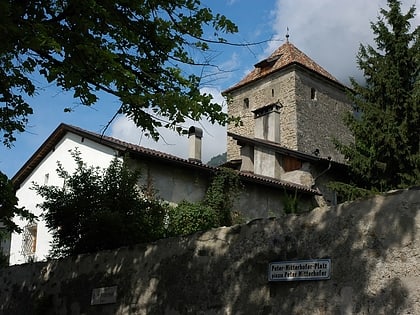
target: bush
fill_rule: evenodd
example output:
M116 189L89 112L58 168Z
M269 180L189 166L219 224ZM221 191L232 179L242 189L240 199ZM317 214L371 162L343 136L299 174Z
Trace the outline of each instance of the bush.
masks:
M222 226L229 226L235 223L242 222L243 219L238 212L233 211L233 207L234 201L237 197L241 188L241 184L237 172L229 169L221 168L215 175L207 191L203 201L197 203L193 203L186 201L181 202L178 206L170 210L168 214L168 236L187 235L199 231L207 230L211 228Z
M198 231L207 230L218 226L219 220L216 212L210 207L200 203L192 203L187 201L183 201L178 206L171 209L168 214L169 223L168 226L168 236L188 235Z
M123 246L152 241L164 237L165 229L166 205L161 203L154 194L147 193L146 189L138 186L140 171L130 169L125 161L114 159L107 169L88 167L83 161L78 150L71 153L76 163L77 167L73 174L69 174L59 162L57 173L66 182L64 187L34 185L34 189L45 199L39 206L44 210L42 215L46 222L47 227L52 234L52 249L50 255L55 258L93 252L106 249L113 249Z

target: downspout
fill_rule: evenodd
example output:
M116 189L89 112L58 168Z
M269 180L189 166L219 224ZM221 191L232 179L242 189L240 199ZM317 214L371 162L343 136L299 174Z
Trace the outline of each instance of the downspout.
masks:
M331 164L331 159L332 158L328 157L329 161L329 163L328 167L319 174L314 178L314 185L313 183L312 188L314 188L316 184L316 180L322 176L330 170L331 168L332 162Z

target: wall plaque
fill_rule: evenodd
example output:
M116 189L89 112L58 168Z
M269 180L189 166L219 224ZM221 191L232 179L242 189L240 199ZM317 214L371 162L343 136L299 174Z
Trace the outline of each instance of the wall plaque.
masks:
M313 280L326 280L330 279L331 267L331 259L313 259L311 260L303 260L289 261L273 262L269 264L268 277L268 281L290 281Z
M92 305L106 304L115 303L117 298L117 286L111 286L113 287L108 287L96 288L92 290L91 302L91 306Z

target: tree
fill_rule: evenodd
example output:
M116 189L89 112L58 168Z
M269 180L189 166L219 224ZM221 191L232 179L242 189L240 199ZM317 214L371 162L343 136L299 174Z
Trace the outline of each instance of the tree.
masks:
M113 249L123 246L156 240L164 236L164 221L166 212L165 205L158 201L150 192L138 187L138 182L140 175L139 170L130 170L127 163L115 158L107 169L103 170L97 167L88 167L81 158L80 152L76 150L71 152L77 166L73 174L69 174L59 162L57 172L65 183L64 187L34 185L34 189L45 199L39 206L44 210L42 215L53 238L51 257L59 257L68 256L108 249Z
M37 73L64 90L73 92L83 105L93 105L98 99L98 92L107 92L117 97L121 103L119 112L127 115L140 127L150 132L151 136L158 138L156 127L162 126L174 128L187 117L196 120L204 117L213 122L226 123L230 120L219 104L213 102L210 94L200 94L200 76L183 72L179 65L186 64L202 67L211 66L209 48L212 43L224 43L225 39L219 35L237 32L237 27L223 15L214 13L208 8L201 5L200 0L117 1L113 0L25 1L0 1L0 104L0 131L3 135L3 143L11 146L16 131L22 132L33 111L25 96L32 96L37 92L36 79L32 74ZM207 30L212 29L212 37L204 38ZM203 54L195 54L193 50L198 50ZM202 61L196 57L205 55Z
M225 152L218 155L212 157L207 164L207 165L217 167L227 162L227 153Z
M339 143L338 148L348 159L354 182L359 187L370 190L382 191L420 184L420 83L419 79L420 51L419 41L420 27L416 26L414 30L410 31L410 21L414 16L415 8L411 7L406 14L401 13L401 1L393 0L388 0L389 10L381 9L381 16L376 23L371 23L377 48L361 45L357 58L358 65L364 74L365 84L359 84L353 79L351 80L353 91L352 98L357 115L350 115L346 118L346 122L354 136L354 143L347 145Z
M22 207L18 207L18 198L16 197L14 188L12 182L8 179L6 175L0 172L0 242L4 239L9 238L11 233L21 233L22 229L12 220L17 216L30 221L35 220L35 216L26 209ZM6 255L0 251L0 267L8 264L8 259Z
M29 220L35 219L34 215L29 212L29 211L22 207L18 207L18 198L16 197L14 187L11 180L8 179L6 175L0 172L0 239L5 236L4 234L16 233L20 233L21 231L20 227L12 220L16 216Z

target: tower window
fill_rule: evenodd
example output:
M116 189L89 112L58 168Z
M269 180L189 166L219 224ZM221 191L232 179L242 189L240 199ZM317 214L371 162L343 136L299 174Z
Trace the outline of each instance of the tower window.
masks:
M315 88L311 88L311 100L316 100L317 98L317 92Z
M243 101L243 104L244 108L249 108L249 98L245 98Z
M274 89L271 90L271 91L271 94L273 98L275 94Z

